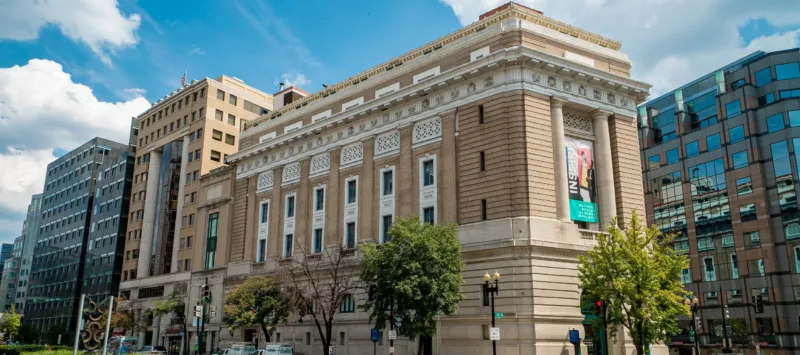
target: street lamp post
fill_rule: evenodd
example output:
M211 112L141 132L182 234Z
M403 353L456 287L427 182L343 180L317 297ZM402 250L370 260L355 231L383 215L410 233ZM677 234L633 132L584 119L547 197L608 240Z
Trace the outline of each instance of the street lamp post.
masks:
M491 277L488 272L484 276L485 284L491 299L491 324L492 328L496 328L495 319L495 314L494 301L495 295L497 295L499 291L499 287L498 283L500 278L500 273L496 271ZM492 340L493 355L497 355L496 346L496 340ZM490 285L490 280L494 280L494 285Z
M691 317L690 328L692 331L692 338L695 355L699 355L699 345L697 339L697 330L695 325L696 321L696 312L700 303L698 299L695 295L691 300L687 298L683 301L685 305L690 306L691 312Z

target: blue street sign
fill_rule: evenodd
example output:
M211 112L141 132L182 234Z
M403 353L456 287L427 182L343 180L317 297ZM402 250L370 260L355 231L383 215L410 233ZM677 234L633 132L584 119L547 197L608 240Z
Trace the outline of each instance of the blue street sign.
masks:
M374 342L378 342L380 339L380 333L378 329L376 328L372 328L371 331L371 341Z
M572 329L574 330L569 330L569 342L573 344L579 344L580 342L580 334L578 330Z

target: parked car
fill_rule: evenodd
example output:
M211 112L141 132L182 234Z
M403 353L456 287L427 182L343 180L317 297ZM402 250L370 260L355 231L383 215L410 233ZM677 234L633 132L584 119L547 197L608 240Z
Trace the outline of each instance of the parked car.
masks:
M154 354L160 355L163 354L167 354L167 349L163 346L144 346L134 353L135 355Z

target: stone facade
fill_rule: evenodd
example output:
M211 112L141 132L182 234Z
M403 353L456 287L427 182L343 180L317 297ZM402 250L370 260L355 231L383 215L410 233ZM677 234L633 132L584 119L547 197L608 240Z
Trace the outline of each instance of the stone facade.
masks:
M483 273L497 269L503 276L495 307L506 316L498 322L503 339L497 344L499 354L571 353L574 349L567 341L568 329L583 329L576 259L595 244L594 235L601 223L643 207L641 184L629 179L626 170L638 171L635 105L644 100L650 85L629 78L630 63L618 43L548 18L513 3L478 22L252 121L241 135L239 151L228 157L230 172L214 172L204 186L221 185L221 193L198 220L203 224L210 213L225 215L231 226L218 226L215 264L206 270L193 269L188 304L195 305L198 286L208 278L214 294L212 306L220 306L225 292L250 276L273 274L279 259L300 257L299 249L354 248L360 243L383 242L384 220L416 214L436 223L456 223L466 265L464 298L456 315L440 318L438 334L433 343L433 354L483 354L489 352L488 329L490 311L483 292ZM580 139L593 147L599 218L593 223L572 220L565 151L568 138ZM333 335L337 354L371 354L373 349L365 312L338 313ZM294 318L278 329L274 340L296 343L296 351L309 354L323 351L315 328ZM227 331L218 314L209 321L208 330L215 332L214 347L263 338L254 327ZM395 341L395 354L416 354L417 345L412 339ZM388 353L388 341L380 341L379 352ZM322 230L322 243L314 241L315 230ZM355 304L363 304L366 294L357 294ZM316 205L320 189L325 203Z

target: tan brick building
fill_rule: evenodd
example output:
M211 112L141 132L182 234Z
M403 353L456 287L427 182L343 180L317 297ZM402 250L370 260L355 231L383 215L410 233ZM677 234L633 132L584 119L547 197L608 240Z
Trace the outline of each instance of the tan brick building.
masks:
M594 233L614 215L627 220L633 210L644 211L635 105L645 99L650 85L630 79L631 63L615 41L545 17L542 13L511 3L483 16L481 20L320 91L281 102L276 110L250 122L240 136L239 151L226 158L231 167L218 169L203 177L199 185L192 272L161 275L168 282L159 297L175 288L188 291L187 305L196 305L201 284L208 282L213 294L207 327L209 348L224 347L235 341L264 341L256 328L230 331L222 324L223 294L247 277L272 273L276 259L301 257L299 247L319 253L324 248L354 248L365 242L384 242L385 231L395 218L415 214L432 223L457 223L466 264L464 298L456 315L439 319L439 332L432 345L433 354L490 354L488 335L490 311L481 276L497 269L502 275L496 308L506 316L497 322L501 330L498 354L535 354L571 353L567 330L582 329L576 258L595 244ZM338 314L333 334L336 354L372 354L367 314L356 310ZM292 318L272 339L296 344L295 351L310 354L323 351L315 327ZM134 300L156 284L145 278L126 283ZM396 354L416 354L417 343L403 338L395 342ZM163 344L165 334L154 327L152 341ZM388 341L379 342L379 353L388 354ZM354 295L356 305L363 303L366 295ZM188 336L194 341L197 328L190 327ZM623 342L613 352L621 355Z
M136 143L136 158L124 255L121 290L127 297L144 300L168 295L176 287L184 290L189 285L175 282L188 279L190 270L204 270L204 258L194 258L197 250L193 247L200 236L205 236L207 215L197 213L202 200L199 196L201 177L214 169L226 166L223 159L239 150L239 133L246 122L272 110L272 96L249 86L239 79L222 75L215 79L195 80L161 99L148 110L133 120L134 136L131 141ZM164 335L164 325L155 324L152 333L140 334L141 342L149 344Z
M482 290L484 272L496 269L503 275L497 309L506 315L499 323L503 336L497 347L501 354L559 353L573 350L567 342L567 330L582 327L577 276L577 256L594 245L593 232L615 215L627 220L633 210L644 211L635 106L645 98L650 85L630 79L630 61L619 51L620 43L548 18L535 11L511 4L464 28L257 119L242 134L240 151L227 159L235 168L234 209L227 264L219 291L250 275L268 273L275 258L299 257L298 246L316 252L332 247L352 248L363 242L383 242L385 228L397 217L415 214L435 223L457 222L466 262L464 297L456 316L442 318L432 351L437 354L483 354L490 350L488 341L489 307ZM361 354L372 353L367 315L357 310L351 314L341 313L335 334L336 353ZM284 340L295 339L298 351L317 354L321 345L313 326L293 322L278 330ZM418 347L408 340L396 341L396 354L411 354ZM250 340L251 334L235 332L232 340ZM387 343L381 343L381 353L388 353ZM366 295L355 295L358 304Z

